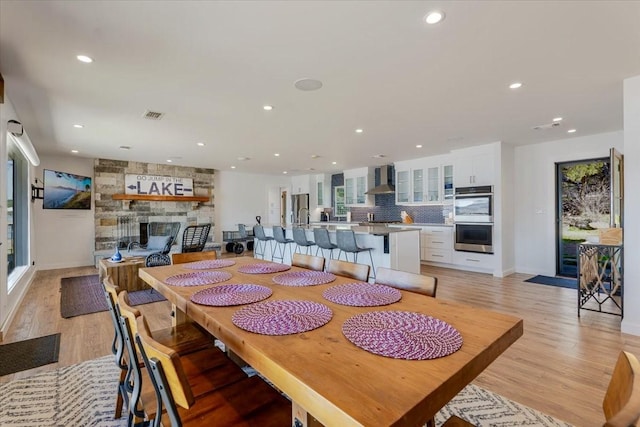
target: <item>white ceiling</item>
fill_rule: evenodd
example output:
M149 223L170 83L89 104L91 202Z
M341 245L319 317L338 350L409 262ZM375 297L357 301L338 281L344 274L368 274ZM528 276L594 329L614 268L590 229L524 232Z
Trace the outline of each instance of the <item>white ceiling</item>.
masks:
M622 88L624 78L640 75L640 1L234 1L0 1L0 71L5 78L6 91L39 154L69 154L72 149L79 150L78 156L134 160L160 164L171 158L174 164L229 170L278 174L286 170L293 174L334 171L444 153L457 148L498 141L516 145L535 143L623 129ZM321 80L324 88L313 92L298 91L293 82L306 77ZM432 9L444 10L447 18L438 25L427 26L422 19ZM556 115L565 118L558 128L535 131L531 127L550 123ZM160 122L141 118L147 110L165 113ZM76 60L78 54L90 55L95 62L86 65ZM515 92L507 87L516 80L525 84ZM264 104L274 105L274 111L263 111Z

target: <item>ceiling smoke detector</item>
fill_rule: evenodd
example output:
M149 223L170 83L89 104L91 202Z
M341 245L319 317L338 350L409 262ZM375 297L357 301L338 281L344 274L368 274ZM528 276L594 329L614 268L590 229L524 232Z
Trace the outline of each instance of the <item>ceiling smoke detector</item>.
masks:
M160 120L164 115L164 113L147 110L143 115L143 118L151 120Z
M536 130L542 130L551 129L560 126L560 122L554 122L552 123L535 126L531 129Z

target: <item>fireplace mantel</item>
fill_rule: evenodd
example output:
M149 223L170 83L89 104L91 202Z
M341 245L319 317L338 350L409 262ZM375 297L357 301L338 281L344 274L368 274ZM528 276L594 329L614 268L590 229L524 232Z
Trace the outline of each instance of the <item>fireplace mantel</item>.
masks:
M207 196L176 196L154 195L145 195L123 194L112 194L112 200L122 200L125 204L124 208L129 210L129 204L137 200L144 201L191 202L195 208L199 203L208 202L211 198Z

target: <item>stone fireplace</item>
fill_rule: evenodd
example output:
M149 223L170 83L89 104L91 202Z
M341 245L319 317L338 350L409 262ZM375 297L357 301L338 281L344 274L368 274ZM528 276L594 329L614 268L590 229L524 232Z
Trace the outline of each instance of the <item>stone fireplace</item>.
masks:
M96 159L94 163L95 189L95 251L113 250L117 246L122 249L127 247L131 241L146 243L146 224L150 222L180 222L181 226L177 241L180 245L182 233L187 226L208 223L214 225L214 169L208 169L143 163L139 162ZM114 200L112 196L125 194L125 174L158 175L193 179L194 196L208 196L208 202L175 201ZM214 234L212 230L209 236L210 242Z

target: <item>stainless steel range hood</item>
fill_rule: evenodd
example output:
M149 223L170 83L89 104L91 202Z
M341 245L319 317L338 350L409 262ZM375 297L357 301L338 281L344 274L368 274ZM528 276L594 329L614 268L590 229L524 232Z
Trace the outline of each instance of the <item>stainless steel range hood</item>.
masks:
M380 184L374 188L364 193L368 195L387 194L391 194L395 193L395 188L390 179L391 169L391 165L385 165L380 167Z

